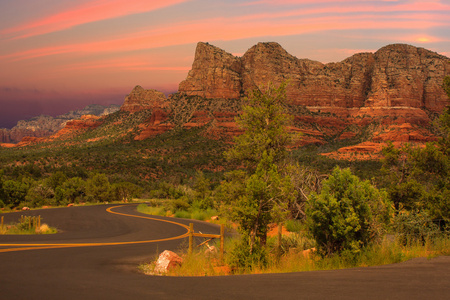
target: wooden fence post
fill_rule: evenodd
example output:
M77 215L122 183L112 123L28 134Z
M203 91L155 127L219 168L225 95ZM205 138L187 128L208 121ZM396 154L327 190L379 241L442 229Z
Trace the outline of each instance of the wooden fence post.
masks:
M188 254L191 255L193 250L193 235L194 231L193 227L193 223L190 223L189 226L189 247Z
M0 229L3 230L4 222L4 216L2 216L1 219L1 225Z
M39 214L38 219L38 227L36 227L40 229L41 225L41 217Z
M224 256L224 224L221 224L220 231L220 259L223 264Z

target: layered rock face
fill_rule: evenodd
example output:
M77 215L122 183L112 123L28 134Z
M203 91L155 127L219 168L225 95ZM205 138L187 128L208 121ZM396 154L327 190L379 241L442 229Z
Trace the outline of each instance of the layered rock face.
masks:
M179 86L179 91L190 96L198 96L206 98L221 98L225 99L241 97L242 87L241 77L242 69L242 64L240 59L221 49L211 45L203 43L198 43L192 68L189 72L186 80L181 82Z
M179 94L209 98L214 102L219 99L238 99L254 88L265 89L270 82L276 85L288 80L287 95L290 106L290 113L295 116L295 125L290 130L303 132L307 137L304 142L324 143L324 136L341 139L353 138L361 133L361 129L372 124L377 124L373 131L401 131L399 125L406 123L414 130L431 125L430 114L441 112L450 102L442 87L444 77L450 75L450 59L425 49L403 44L388 45L373 53L358 53L340 62L324 64L306 59L299 59L289 54L278 43L259 43L251 48L241 57L236 57L216 47L199 42L192 69L186 79L179 86ZM424 142L429 140L430 131L418 136L412 136L410 141ZM391 137L401 136L404 141L406 135L391 133Z
M338 63L324 64L306 59L299 59L289 54L278 43L259 43L251 48L240 59L216 47L203 43L198 43L193 66L186 80L180 83L178 92L208 98L240 98L245 92L257 87L264 88L270 82L278 84L289 79L287 91L288 98L292 104L310 107L353 108L402 107L421 108L439 112L450 103L441 86L444 77L450 74L450 59L425 49L402 44L390 45L382 48L375 53L359 53Z

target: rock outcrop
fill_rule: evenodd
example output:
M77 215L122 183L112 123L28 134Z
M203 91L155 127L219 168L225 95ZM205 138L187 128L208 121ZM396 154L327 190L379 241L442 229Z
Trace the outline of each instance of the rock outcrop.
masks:
M184 93L190 96L199 96L205 98L239 99L242 95L242 84L241 80L242 66L241 60L219 48L205 43L198 43L192 68L189 72L186 80L181 82L179 86L179 92Z
M63 128L53 135L48 138L48 140L52 140L71 137L82 133L87 131L87 130L96 128L102 124L101 117L92 115L83 115L80 119L72 120L67 122L64 128Z
M130 94L126 96L124 103L119 110L128 112L133 113L143 110L153 109L157 108L162 109L167 108L168 104L166 96L161 92L154 90L150 90L144 89L138 85L132 90Z
M398 129L397 133L391 132L390 137L405 140L405 135L400 128L405 123L421 129L420 137L415 140L414 135L408 137L409 141L422 141L429 140L426 136L432 136L431 132L422 129L431 126L431 115L441 112L450 102L442 87L444 77L450 75L450 59L446 57L425 49L403 44L388 45L373 53L358 53L338 63L324 64L306 59L299 59L289 54L278 43L259 43L251 48L241 57L236 57L210 44L198 43L193 66L186 79L179 86L179 94L209 98L212 102L227 99L239 99L247 92L255 88L264 89L270 83L277 85L288 80L287 93L290 113L295 116L295 125L292 129L305 135L299 145L310 143L323 144L326 139L343 139L354 138L362 134L362 129L373 124L391 126L390 131Z
M289 79L287 95L290 102L295 105L302 105L308 107L336 108L389 107L406 107L426 109L432 111L441 111L450 102L441 86L444 77L450 74L450 59L446 57L425 49L403 44L396 44L383 47L375 53L359 53L338 63L324 64L306 59L299 59L286 52L278 43L259 43L251 48L240 59L214 46L203 43L198 44L192 69L185 80L179 84L179 93L209 98L239 98L247 91L257 88L264 88L270 82L278 84Z

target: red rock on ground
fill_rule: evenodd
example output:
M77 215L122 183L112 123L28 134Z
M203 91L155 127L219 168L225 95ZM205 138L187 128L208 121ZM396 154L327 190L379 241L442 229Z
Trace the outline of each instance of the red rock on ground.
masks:
M173 268L181 265L183 261L183 259L175 253L171 251L167 250L165 250L165 251L161 253L156 263L154 270L155 273L165 273L171 269Z

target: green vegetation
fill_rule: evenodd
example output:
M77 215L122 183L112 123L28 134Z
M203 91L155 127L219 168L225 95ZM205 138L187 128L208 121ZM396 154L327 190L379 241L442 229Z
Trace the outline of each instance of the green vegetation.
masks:
M307 221L309 230L316 241L318 252L325 256L329 256L335 253L345 253L354 255L360 252L362 248L382 237L385 228L389 224L391 215L390 206L386 193L377 189L367 181L360 181L358 177L352 175L349 169L342 170L337 167L329 177L328 179L323 182L320 194L312 193L308 205L307 214L308 218Z
M187 249L182 248L179 252L183 258L183 265L170 270L167 275L172 276L211 276L237 274L281 273L323 270L330 270L347 268L375 266L403 262L418 257L430 258L442 255L450 255L450 238L442 236L422 242L411 241L406 245L398 241L385 238L376 243L372 243L361 249L357 255L350 256L345 254L338 254L331 256L325 256L317 255L315 251L310 249L314 242L303 235L283 236L283 256L277 255L278 249L278 242L276 238L269 238L265 250L264 264L257 260L255 256L248 255L246 259L253 258L248 264L242 263L246 268L221 263L217 252L205 255L205 247L194 247L193 255L187 255ZM230 238L225 240L225 262L236 261L232 256L237 245L242 245L240 238ZM154 267L154 261L139 267L145 273L152 274Z
M207 128L182 129L179 125L189 117L188 104L212 105L196 98L187 98L177 104L177 115L171 120L177 129L141 141L133 139L140 132L139 125L151 117L149 110L132 114L118 112L105 118L97 128L75 136L21 148L0 148L0 208L5 211L27 207L120 201L130 201L136 198L149 199L148 204L139 206L139 211L151 214L205 220L219 214L221 222L235 222L240 235L227 243L227 264L234 273L305 270L369 265L402 261L414 256L448 255L450 210L450 108L446 109L437 119L434 125L438 140L421 148L406 144L400 149L390 145L384 149L384 161L340 161L317 155L345 146L348 141L332 142L322 146L310 146L287 151L291 137L285 129L291 120L285 113L289 107L285 102L285 84L278 87L269 86L265 91L254 90L245 102L238 122L244 132L232 143L226 139L210 139L205 132ZM279 241L268 235L270 224L283 222L290 233ZM200 267L214 270L217 262L205 260L209 267ZM443 85L450 97L449 78Z
M242 240L236 244L230 255L230 264L245 268L257 262L263 265L266 263L266 256L264 247L267 239L267 232L269 223L280 221L287 215L288 203L295 201L296 193L289 176L281 173L279 169L285 161L290 137L286 127L291 120L283 111L283 106L286 101L285 83L277 88L269 85L264 93L258 89L253 91L243 107L243 112L237 120L244 133L235 139L235 145L225 153L229 161L235 161L245 166L246 171L242 171L233 176L242 176L242 184L236 186L238 194L231 198L227 198L229 183L224 183L223 188L225 192L224 207L230 219L238 223L240 232L242 236Z
M57 228L50 227L46 224L41 224L41 220L40 216L38 217L22 216L20 220L16 223L10 224L3 224L3 218L2 223L0 227L0 234L5 235L13 235L22 234L26 235L35 234L53 234L57 232Z
M449 155L450 109L445 110L436 123L436 133L442 138L422 148L416 148L406 144L401 150L390 145L384 150L385 158L382 162L341 162L316 155L342 145L332 144L321 147L307 147L289 152L285 152L289 140L282 129L289 120L283 117L283 85L278 89L271 87L264 94L257 90L253 93L239 120L244 132L226 154L227 159L242 167L224 174L220 185L210 185L210 206L218 208L220 215L237 224L240 236L228 241L224 266L215 259L199 258L201 251L191 257L186 257L186 265L172 272L177 275L214 275L223 274L225 266L232 273L257 273L331 269L375 265L399 262L418 256L427 257L438 255L449 255L448 199L450 162ZM267 236L269 223L283 222L291 233L282 236L281 240Z
M167 216L172 216L178 218L182 218L199 220L203 221L210 220L212 216L217 216L217 211L211 208L203 209L199 207L199 203L197 202L191 204L184 203L180 207L180 201L173 199L163 199L165 200L151 201L150 200L150 204L139 204L136 211L143 213L152 215Z
M450 220L450 145L449 141L450 135L450 108L447 108L438 120L437 125L441 138L439 141L427 144L425 148L414 147L408 144L399 149L395 148L392 144L384 149L385 158L383 162L384 183L389 195L397 210L406 213L424 212L433 219L442 221L442 224L446 226Z

